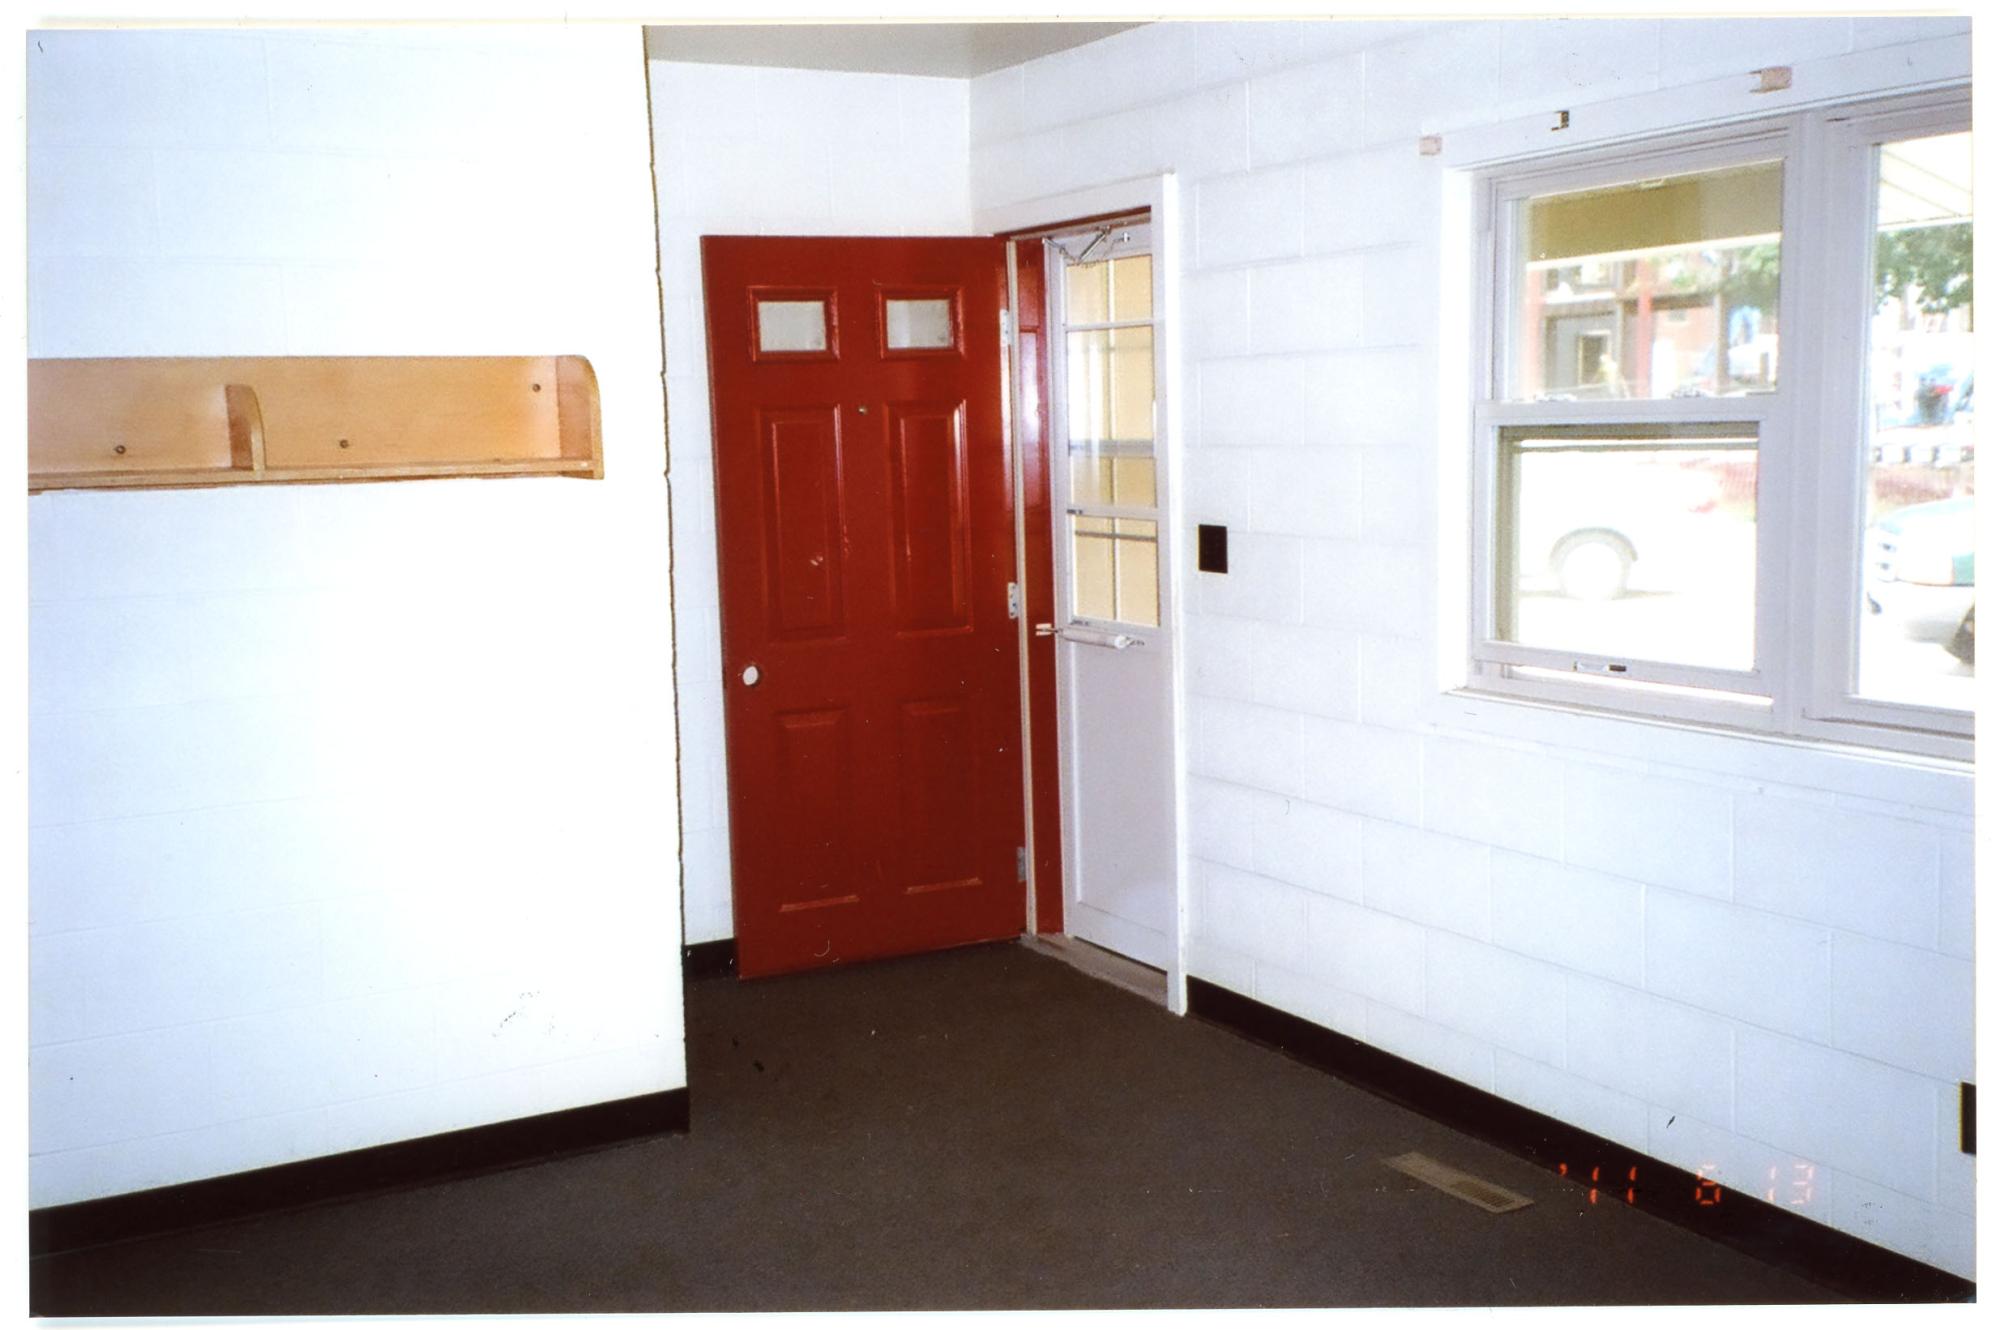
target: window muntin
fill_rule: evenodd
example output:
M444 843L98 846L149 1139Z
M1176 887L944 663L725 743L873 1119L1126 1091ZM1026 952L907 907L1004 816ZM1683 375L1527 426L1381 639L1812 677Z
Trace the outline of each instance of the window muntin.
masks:
M1856 694L1859 698L1967 711L1973 706L1975 500L1974 496L1972 156L1969 132L1884 141L1873 151L1874 245L1867 351L1867 451L1862 568L1864 605L1856 640Z
M1875 271L1886 230L1954 226L1969 216L1969 189L1938 190L1936 177L1964 180L1949 164L1967 156L1968 103L1950 92L1811 113L1625 153L1603 152L1489 177L1483 205L1492 234L1485 269L1491 325L1482 395L1475 401L1470 686L1478 690L1598 709L1966 758L1971 754L1971 668L1957 665L1943 640L1884 646L1884 617L1869 615L1867 561L1898 558L1939 584L1948 564L1965 612L1951 633L1967 648L1973 632L1970 594L1971 458L1971 368L1953 337L1971 330L1970 267L1932 269L1932 283L1963 294L1950 313L1925 309L1923 320L1902 319ZM1612 616L1560 605L1543 585L1521 584L1510 454L1520 431L1693 425L1733 427L1754 441L1754 553L1714 571L1711 587L1734 583L1752 618L1750 668L1743 669L1741 618L1733 611L1727 653L1681 638L1672 651L1607 627L1616 616L1639 617L1617 597ZM1563 379L1549 378L1547 310L1524 317L1534 279L1606 252L1632 263L1638 255L1608 247L1610 220L1586 243L1588 217L1554 218L1528 236L1535 201L1614 193L1637 182L1776 171L1779 223L1772 233L1741 223L1705 226L1707 247L1738 250L1773 239L1768 291L1724 291L1717 322L1734 351L1734 376L1661 389L1663 356L1646 355L1643 378L1620 362L1636 341L1615 322L1564 342ZM1896 498L1876 468L1902 469L1901 510L1925 520L1913 551L1887 550L1872 519ZM1926 388L1947 410L1920 419L1907 364L1899 381L1883 368L1889 356L1943 363ZM1777 371L1776 335L1780 320L1789 334L1783 375ZM1929 356L1916 335L1942 336L1943 355ZM1594 371L1602 391L1569 392ZM1947 490L1931 509L1906 499ZM1644 249L1634 222L1620 246ZM1885 334L1901 338L1892 353L1880 348Z
M1515 241L1510 399L1575 401L1723 396L1771 390L1776 386L1783 163L1767 160L1704 171L1620 181L1610 185L1529 195L1514 201L1509 225Z
M1160 474L1157 453L1158 328L1154 319L1154 275L1149 226L1099 225L1049 242L1056 297L1052 304L1062 317L1058 346L1060 408L1054 415L1060 426L1058 498L1063 510L1068 620L1158 627L1160 623Z

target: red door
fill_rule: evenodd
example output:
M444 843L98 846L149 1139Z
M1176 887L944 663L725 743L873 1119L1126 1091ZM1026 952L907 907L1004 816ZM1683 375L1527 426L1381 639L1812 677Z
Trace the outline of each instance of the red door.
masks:
M1010 469L1002 427L1000 317L1004 299L1004 248L996 239L703 238L715 457L727 748L738 970L745 978L1014 936L1024 929L1025 902L1016 862L1022 822L1018 648L1007 600L1014 558Z

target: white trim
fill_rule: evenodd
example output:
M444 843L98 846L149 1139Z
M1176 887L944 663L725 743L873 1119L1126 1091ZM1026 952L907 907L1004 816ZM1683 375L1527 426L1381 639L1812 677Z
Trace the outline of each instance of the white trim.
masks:
M1186 452L1179 379L1182 363L1181 261L1183 257L1179 185L1173 173L1157 176L1153 217L1155 228L1155 311L1162 328L1156 335L1156 355L1163 370L1156 383L1161 438L1168 442L1162 458L1168 498L1161 526L1163 595L1171 644L1169 688L1173 755L1171 770L1174 829L1175 889L1172 961L1168 976L1168 1007L1175 1015L1185 1014L1191 871L1188 827L1189 739L1181 628L1185 577L1179 553L1179 534L1185 527L1183 464Z

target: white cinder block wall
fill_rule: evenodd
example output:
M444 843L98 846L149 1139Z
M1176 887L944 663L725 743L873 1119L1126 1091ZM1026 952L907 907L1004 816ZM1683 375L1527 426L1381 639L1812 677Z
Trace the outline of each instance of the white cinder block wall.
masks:
M601 382L607 479L467 480L165 492L43 494L31 499L31 1205L64 1203L684 1085L667 517L644 55L638 29L548 26L530 31L35 32L27 40L31 355L585 354Z
M704 234L958 235L969 232L968 83L958 79L712 65L657 59L650 61L668 380L679 706L682 746L686 929L690 943L727 938L733 934L724 753L712 453L699 239ZM672 52L671 29L660 32L657 50Z
M1440 586L1463 576L1439 557L1441 507L1438 410L1462 399L1436 328L1444 247L1439 160L1417 155L1415 138L1502 120L1672 88L1772 64L1856 66L1849 53L1940 38L1969 69L1964 20L1844 20L1154 25L973 81L971 112L974 209L1173 168L1186 199L1186 519L1234 528L1230 575L1186 574L1195 881L1191 972L1638 1149L1969 1277L1972 1273L1973 1161L1957 1152L1956 1081L1972 1078L1971 780L1888 761L1438 698ZM1685 123L1764 108L1709 92L1667 98Z

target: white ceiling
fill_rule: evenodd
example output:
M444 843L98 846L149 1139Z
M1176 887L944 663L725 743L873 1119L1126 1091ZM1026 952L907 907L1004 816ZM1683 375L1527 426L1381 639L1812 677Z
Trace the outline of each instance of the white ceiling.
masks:
M970 78L1104 38L1139 24L1051 21L1035 22L842 23L838 24L663 25L646 27L646 48L649 58L694 62Z

